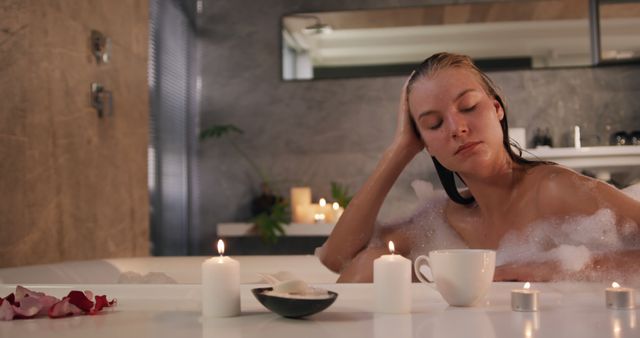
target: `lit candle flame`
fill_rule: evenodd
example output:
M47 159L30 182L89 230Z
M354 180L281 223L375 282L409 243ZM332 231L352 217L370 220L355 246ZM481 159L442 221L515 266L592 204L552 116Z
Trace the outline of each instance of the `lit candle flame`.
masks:
M524 285L524 289L530 289L531 284L529 283L531 282L526 282Z
M224 242L220 239L219 239L217 243L217 248L218 252L220 255L221 256L224 254L225 248Z
M614 318L613 321L613 329L614 337L618 337L622 336L620 334L622 330L622 327L621 322L619 318Z
M333 210L338 210L340 206L338 202L335 202L332 204Z
M614 282L610 285L614 288L620 288L620 285L616 282Z
M322 197L319 201L319 205L322 207L325 207L326 205L326 200L323 198Z
M389 241L388 246L389 250L391 254L394 254L395 248L393 241Z
M531 338L533 335L533 323L529 320L528 319L525 323L525 337L527 338Z

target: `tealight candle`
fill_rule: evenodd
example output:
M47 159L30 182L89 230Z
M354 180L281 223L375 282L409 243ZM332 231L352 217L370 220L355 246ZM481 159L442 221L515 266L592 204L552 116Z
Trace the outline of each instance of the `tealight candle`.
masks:
M626 288L622 287L617 283L613 282L611 287L606 289L605 292L606 306L610 309L633 309L635 306L635 301L634 290L630 288Z
M332 205L332 212L333 210L332 220L334 223L338 223L337 222L341 216L344 211L345 210L341 207L340 206L338 202L334 202Z
M331 223L333 220L333 216L332 211L330 206L327 202L325 198L321 198L319 201L318 206L316 213L320 213L324 215L324 218L321 220L327 223Z
M538 297L539 291L530 289L531 284L527 281L522 289L515 289L511 291L511 306L513 311L525 312L538 311Z
M224 255L224 242L219 239L217 246L220 256L208 259L201 265L202 273L202 314L206 317L226 317L235 316L240 313L240 283L239 262Z
M374 261L373 272L375 303L376 311L380 313L409 313L411 309L411 261L399 255L394 254L394 244L391 240L388 245L391 254L387 255L383 255Z

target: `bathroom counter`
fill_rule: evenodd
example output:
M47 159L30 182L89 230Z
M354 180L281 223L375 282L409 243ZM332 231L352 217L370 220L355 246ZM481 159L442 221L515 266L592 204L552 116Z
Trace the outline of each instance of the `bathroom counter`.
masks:
M328 223L308 224L292 223L285 226L286 236L293 237L297 237L328 236L334 228L335 224ZM231 237L258 236L251 230L254 228L254 224L250 223L219 223L217 226L217 235L224 238Z
M510 308L510 290L521 287L522 283L494 283L483 306L470 308L450 308L431 285L412 284L413 309L411 314L389 315L372 313L373 289L372 284L322 284L318 286L337 292L339 296L335 303L325 311L301 320L282 318L261 306L250 292L251 288L264 285L244 284L241 288L242 314L238 317L203 320L200 316L200 285L27 285L27 287L59 296L65 295L70 289L89 289L118 299L118 307L95 316L80 316L57 319L42 318L0 322L0 337L85 337L100 338L143 337L223 337L227 338L242 337L278 338L287 337L323 338L352 337L535 337L640 337L638 310L607 310L604 304L604 284L553 283L532 285L540 291L540 311L535 313L513 312ZM0 285L0 294L5 295L14 290L15 285Z

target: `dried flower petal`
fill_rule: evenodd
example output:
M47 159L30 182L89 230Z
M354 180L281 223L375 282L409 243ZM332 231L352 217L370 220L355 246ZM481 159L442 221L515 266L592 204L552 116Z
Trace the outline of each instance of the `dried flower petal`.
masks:
M42 292L37 292L29 289L19 285L16 287L15 300L19 301L27 297L31 297L39 301L42 306L37 315L46 315L48 312L50 307L54 304L60 301L60 299L46 294Z
M58 318L76 314L81 314L82 310L76 306L70 303L70 297L65 297L59 302L58 302L51 307L48 313L50 318Z
M18 306L13 305L14 314L15 312L14 318L31 318L35 316L39 313L42 308L42 305L39 300L34 297L24 296L19 303L17 301Z
M0 320L8 320L24 318L32 318L39 315L47 314L52 318L56 318L79 314L95 314L104 308L116 305L116 300L108 301L106 295L96 296L95 297L95 303L90 299L94 297L93 292L89 290L83 291L71 290L68 295L61 300L55 297L46 294L42 292L33 291L21 286L16 286L16 292L10 294L4 298L0 298Z
M9 321L7 320L12 320L14 316L14 312L13 307L9 301L3 301L3 299L0 299L0 320Z
M46 293L33 291L29 289L19 285L17 287L16 285L15 300L19 301L26 296L29 296L37 298L47 295L45 294Z
M69 302L82 310L86 312L88 312L92 309L94 305L93 301L92 301L86 297L85 293L84 293L80 291L73 290L65 298L69 298Z
M10 294L6 297L3 299L9 302L9 304L14 305L16 304L15 297L14 293L12 293Z
M104 308L106 307L110 307L116 304L116 300L111 300L110 303L107 299L106 295L96 295L95 298L95 307L91 310L90 314L95 314L100 311Z

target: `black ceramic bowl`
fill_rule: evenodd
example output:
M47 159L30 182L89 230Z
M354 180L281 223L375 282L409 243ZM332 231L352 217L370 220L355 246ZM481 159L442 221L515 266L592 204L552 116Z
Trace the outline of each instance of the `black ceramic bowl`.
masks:
M298 318L308 316L322 311L329 307L336 299L338 294L328 290L329 297L320 299L302 299L288 298L270 295L263 293L266 291L271 291L272 287L267 287L265 288L255 288L251 291L261 304L271 311L284 317L293 318Z

